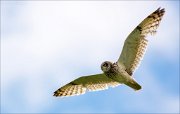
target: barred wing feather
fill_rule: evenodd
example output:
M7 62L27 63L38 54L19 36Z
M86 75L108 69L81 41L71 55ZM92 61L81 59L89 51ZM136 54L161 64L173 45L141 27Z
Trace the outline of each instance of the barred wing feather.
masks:
M85 76L81 77L75 80L60 88L56 91L54 92L54 96L71 96L78 95L86 93L86 91L96 91L101 90L108 89L109 86L112 87L118 86L120 83L116 82L109 78L104 74L95 74L97 75Z
M146 38L147 35L150 34L155 34L158 27L163 16L165 12L165 9L158 8L158 9L151 14L140 23L130 34L127 38L124 43L123 49L119 59L118 60L118 64L123 64L125 67L125 69L129 75L132 75L135 70L138 66L140 62L143 57L147 46L148 40Z

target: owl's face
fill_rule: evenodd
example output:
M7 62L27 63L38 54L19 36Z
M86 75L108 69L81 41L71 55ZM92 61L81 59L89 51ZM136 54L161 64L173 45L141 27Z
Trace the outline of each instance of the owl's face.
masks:
M108 72L112 67L112 63L108 61L106 61L102 63L101 66L101 70L104 72Z

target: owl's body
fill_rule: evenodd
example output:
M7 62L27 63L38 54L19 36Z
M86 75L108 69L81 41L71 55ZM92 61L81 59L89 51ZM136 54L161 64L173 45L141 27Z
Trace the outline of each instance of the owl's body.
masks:
M129 86L135 90L137 90L141 89L141 86L131 77L133 76L131 76L125 71L127 70L123 68L125 68L122 64L118 64L116 61L116 63L112 63L108 61L106 61L102 63L101 68L105 75L109 78L118 83L123 84L127 84L125 85ZM106 68L110 67L110 69L105 69L102 67L108 67Z
M56 91L54 92L54 96L71 96L83 94L87 91L94 91L107 89L109 87L115 87L121 84L124 84L134 89L135 90L140 90L141 86L135 81L133 77L132 77L135 70L137 68L141 61L145 53L145 51L147 47L148 40L146 38L147 35L156 33L156 30L165 12L165 10L159 8L151 14L140 23L129 35L125 41L124 44L122 52L117 62L113 63L108 61L106 61L101 64L101 68L103 72L104 73L87 76L84 76L77 79L71 82L60 88Z

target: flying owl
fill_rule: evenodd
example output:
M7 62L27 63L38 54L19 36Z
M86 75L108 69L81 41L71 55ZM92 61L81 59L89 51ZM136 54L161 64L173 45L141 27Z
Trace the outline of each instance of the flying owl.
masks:
M140 90L141 86L137 83L133 77L132 77L135 70L138 66L142 59L146 49L148 41L145 37L149 34L155 34L158 27L163 16L165 12L165 9L158 8L158 9L151 14L140 23L129 35L125 41L123 47L122 52L117 62L111 63L113 62L107 61L103 62L101 65L101 69L103 73L92 75L87 76L83 76L65 85L54 92L54 96L61 96L59 97L67 96L71 96L83 94L87 92L88 91L94 91L108 89L108 87L115 87L121 84L124 84L134 89L135 90Z

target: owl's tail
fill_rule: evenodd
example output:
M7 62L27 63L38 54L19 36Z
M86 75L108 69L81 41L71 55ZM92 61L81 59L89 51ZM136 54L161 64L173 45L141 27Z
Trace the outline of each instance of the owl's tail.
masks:
M124 83L126 85L132 88L136 91L141 89L141 87L132 77L128 82Z

